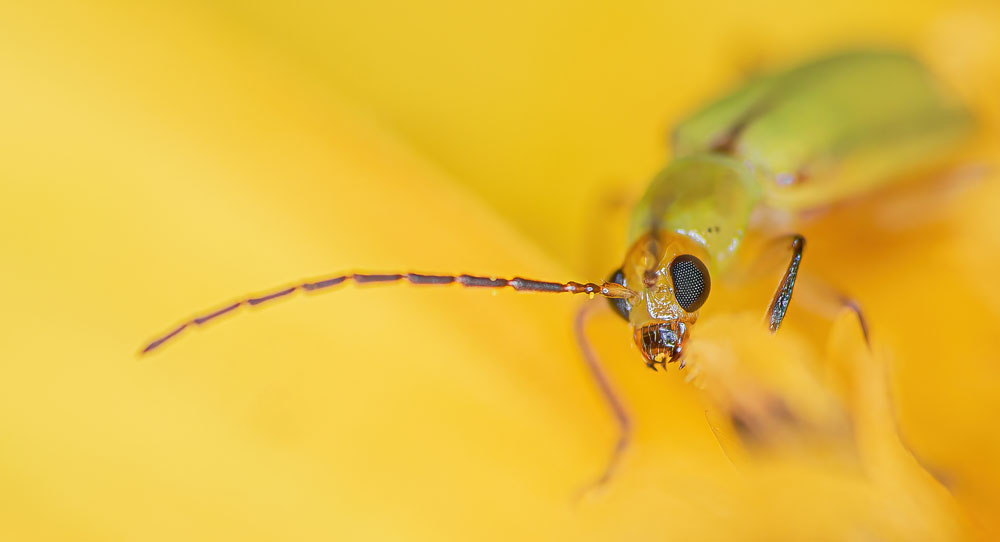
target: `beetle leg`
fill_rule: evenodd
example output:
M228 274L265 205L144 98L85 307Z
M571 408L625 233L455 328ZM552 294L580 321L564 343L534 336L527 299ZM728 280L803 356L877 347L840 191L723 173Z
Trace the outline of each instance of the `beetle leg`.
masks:
M622 456L630 441L632 430L632 420L623 402L611 383L610 379L599 358L587 339L585 326L590 315L595 308L599 308L601 304L585 303L577 313L574 324L574 333L583 358L591 376L597 385L603 399L606 405L613 415L618 429L618 437L609 459L601 475L584 488L584 492L594 489L598 489L610 480L618 467Z
M790 235L792 255L791 259L785 271L767 311L767 318L770 331L774 333L778 330L787 311L795 284L805 244L805 239L801 234Z
M830 322L834 320L839 312L844 309L848 309L854 313L859 327L867 346L871 348L869 328L865 315L858 301L838 289L815 277L803 278L800 288L800 296L798 304L806 311L822 318Z

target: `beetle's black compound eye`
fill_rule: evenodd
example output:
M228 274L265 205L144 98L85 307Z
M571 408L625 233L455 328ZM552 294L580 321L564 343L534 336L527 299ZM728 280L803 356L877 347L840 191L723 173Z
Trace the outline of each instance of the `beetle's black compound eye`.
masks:
M669 270L673 284L675 297L679 305L687 312L693 312L699 309L707 299L710 289L710 280L707 268L699 259L692 255L680 255L670 263Z
M608 298L609 303L615 312L621 316L624 320L629 321L629 307L625 299L621 298ZM624 276L621 267L612 273L606 281L625 286L624 281Z

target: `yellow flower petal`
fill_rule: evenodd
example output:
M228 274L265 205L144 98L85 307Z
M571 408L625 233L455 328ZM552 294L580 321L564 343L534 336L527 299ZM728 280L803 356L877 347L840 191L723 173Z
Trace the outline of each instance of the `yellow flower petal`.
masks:
M610 268L618 255L594 236L625 227L594 218L604 186L639 187L661 163L667 123L739 75L735 63L803 55L854 38L858 29L908 43L957 41L978 66L998 65L995 47L981 57L975 32L948 40L971 17L995 29L994 12L864 3L830 14L790 2L770 6L536 7L535 2L505 7L345 5L136 6L126 3L17 8L0 19L0 245L4 311L0 311L0 472L3 539L517 539L950 538L995 532L1000 473L992 459L1000 445L989 414L996 411L997 222L995 184L983 181L947 202L953 210L901 233L873 232L879 207L837 211L808 226L809 252L803 270L835 283L865 303L877 350L865 350L849 317L817 324L792 311L787 334L763 335L755 314L727 311L697 324L697 341L711 353L693 386L673 366L664 378L643 368L621 324L605 314L589 328L637 419L636 439L612 485L577 502L572 497L601 469L615 437L612 422L578 359L569 326L580 299L442 288L364 288L284 301L195 330L155 355L136 362L135 349L175 319L245 292L342 269L454 271L593 281L592 260ZM757 450L723 423L734 405L754 409L776 395L811 429L772 423L762 434L773 441ZM988 126L982 147L993 159L995 68L966 80ZM886 408L897 400L901 439Z

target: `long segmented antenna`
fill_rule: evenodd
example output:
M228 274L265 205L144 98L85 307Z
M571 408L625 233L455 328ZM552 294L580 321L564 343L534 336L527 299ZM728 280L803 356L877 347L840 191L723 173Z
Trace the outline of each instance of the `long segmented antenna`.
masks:
M464 287L481 288L498 288L510 287L517 291L551 293L563 293L599 295L609 298L629 298L635 296L635 292L619 284L607 282L601 284L569 282L563 283L541 281L517 277L510 279L465 275L435 275L411 273L399 274L369 274L349 273L322 280L287 287L261 296L245 298L203 315L195 317L183 323L168 333L152 341L140 351L140 355L146 354L174 338L189 327L202 325L244 306L256 306L276 299L285 297L297 291L312 292L337 286L349 281L359 284L388 283L398 282L404 279L415 285L448 285L456 283Z

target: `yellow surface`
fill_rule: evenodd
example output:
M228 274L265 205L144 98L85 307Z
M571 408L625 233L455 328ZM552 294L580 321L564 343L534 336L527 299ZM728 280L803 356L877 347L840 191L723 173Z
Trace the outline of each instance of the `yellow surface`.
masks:
M643 367L622 326L605 314L590 327L637 419L636 441L612 485L575 502L572 495L599 472L614 437L613 427L578 359L568 325L580 299L452 289L357 288L278 304L189 334L153 357L136 360L138 346L177 319L241 293L345 268L477 272L554 279L597 280L616 263L625 222L598 218L607 193L635 193L665 158L664 135L671 121L756 65L859 42L902 43L931 57L983 118L984 135L969 151L971 163L995 160L1000 16L995 6L893 2L821 7L799 2L589 5L525 2L490 8L467 2L303 4L166 2L2 3L0 9L0 370L0 538L7 540L593 539L818 538L853 539L992 538L1000 531L1000 441L992 415L1000 409L997 323L1000 316L1000 186L992 173L956 193L917 194L836 211L805 227L810 249L802 272L825 278L856 296L868 308L877 348L867 354L848 316L820 325L790 311L788 329L771 341L756 326L760 308L748 315L719 308L695 328L699 355L690 372L651 373ZM736 403L752 410L773 395L784 399L802 422L767 430L778 445L755 454L710 422ZM906 445L947 487L934 480L911 456ZM894 411L906 444L895 436Z

